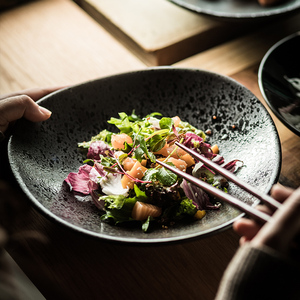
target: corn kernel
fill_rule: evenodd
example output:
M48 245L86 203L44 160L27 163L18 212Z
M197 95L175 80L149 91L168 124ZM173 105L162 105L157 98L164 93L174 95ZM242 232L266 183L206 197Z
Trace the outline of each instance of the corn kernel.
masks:
M204 210L199 210L195 213L194 217L197 219L201 219L206 215L206 211Z

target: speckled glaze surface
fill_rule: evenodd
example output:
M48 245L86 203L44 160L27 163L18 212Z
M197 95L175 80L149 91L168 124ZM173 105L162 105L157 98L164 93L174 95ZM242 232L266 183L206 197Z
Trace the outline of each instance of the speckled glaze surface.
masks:
M279 41L269 49L262 60L259 68L258 77L258 81L261 92L270 108L279 119L284 124L292 131L296 134L300 136L300 31L299 31Z
M278 17L290 13L300 10L300 0L285 0L280 2L275 5L264 7L259 4L257 0L250 1L248 0L229 0L225 1L221 0L170 0L172 2L180 6L188 9L195 12L220 19L224 21L248 21L263 21L272 17Z
M239 171L238 176L267 193L280 174L281 152L277 131L268 113L257 98L247 89L233 80L216 74L194 69L178 69L170 67L158 67L139 71L117 75L85 83L56 92L41 99L38 103L52 110L52 116L48 121L40 123L31 123L23 119L17 124L8 146L8 154L11 167L16 179L35 207L52 220L81 233L96 237L114 241L136 243L164 243L202 237L228 227L237 218L241 216L240 212L224 203L219 211L211 211L201 220L187 224L178 224L168 229L158 229L146 234L139 228L118 227L101 222L99 218L100 214L91 202L89 197L80 197L69 192L64 180L69 172L76 172L84 159L77 149L77 142L88 140L104 128L114 130L106 121L112 116L117 117L118 112L132 113L133 108L141 117L155 111L171 117L177 115L204 131L210 128L212 132L207 141L213 144L217 143L225 160L240 159L246 165ZM254 204L254 199L230 183L229 192L250 204Z

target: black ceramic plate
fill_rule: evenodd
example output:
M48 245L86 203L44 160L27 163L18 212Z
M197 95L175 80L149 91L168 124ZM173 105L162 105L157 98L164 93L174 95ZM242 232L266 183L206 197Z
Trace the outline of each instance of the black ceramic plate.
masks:
M68 192L64 180L69 172L77 171L83 160L82 156L77 150L77 142L87 140L104 128L113 129L107 123L111 116L117 117L119 112L131 113L134 108L137 114L143 116L152 112L160 112L167 116L178 116L203 130L212 129L212 134L207 141L213 144L217 143L226 160L239 159L246 165L239 171L238 176L263 191L268 192L272 184L277 180L280 168L281 152L276 129L268 113L257 98L247 89L229 78L205 71L190 69L177 69L169 67L159 67L112 76L68 88L51 94L38 102L54 112L48 121L36 124L23 120L16 125L16 129L9 142L8 153L12 170L20 186L32 201L32 203L50 218L70 228L88 235L115 241L143 243L152 243L178 241L204 236L230 226L235 219L241 216L240 212L225 204L217 211L210 212L201 220L188 224L178 224L168 229L158 229L145 235L141 229L112 226L101 222L99 218L99 212L89 200L89 198L77 197ZM239 197L249 204L254 204L254 199L231 184L228 192ZM237 126L234 130L231 125Z
M283 39L270 48L264 57L260 65L258 74L259 86L262 93L267 103L276 116L292 131L296 134L300 136L300 31Z
M248 20L246 21L255 20L263 20L270 17L281 16L288 13L296 11L300 8L300 0L285 0L273 6L265 7L261 6L256 0L169 0L172 2L190 10L202 14L219 18L226 20Z

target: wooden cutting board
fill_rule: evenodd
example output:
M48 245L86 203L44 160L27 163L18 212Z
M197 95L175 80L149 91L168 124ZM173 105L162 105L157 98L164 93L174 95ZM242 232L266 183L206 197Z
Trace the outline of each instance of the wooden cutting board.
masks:
M79 5L114 36L143 61L148 65L169 65L214 46L222 43L236 36L250 27L248 23L238 26L234 23L226 23L189 11L174 4L166 0L75 0Z

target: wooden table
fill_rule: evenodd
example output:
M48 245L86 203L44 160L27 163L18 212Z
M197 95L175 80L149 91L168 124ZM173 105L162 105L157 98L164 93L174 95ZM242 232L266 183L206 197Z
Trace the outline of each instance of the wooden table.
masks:
M143 22L147 22L148 39L141 41L140 26L135 35L133 26L126 27L128 15L124 12L125 21L120 22L123 10L117 10L120 18L115 18L107 1L99 1L103 6L95 7L96 1L78 1L82 8L70 0L48 0L31 2L2 12L0 16L0 94L38 86L67 85L117 73L145 68L150 65L166 64L165 57L176 52L170 61L174 66L200 68L228 75L246 86L266 105L257 84L257 70L263 55L272 45L283 37L300 29L300 13L277 20L273 20L262 26L239 25L235 40L231 33L225 34L220 22L184 10L170 3L156 0L157 4L178 27L179 36L170 32L170 26L162 27L159 36L151 34L157 29L149 20L149 12L140 1L127 1L132 5L136 5L140 14L145 14ZM230 229L206 238L177 244L154 246L135 246L97 240L80 235L51 222L32 208L29 202L22 195L14 198L23 207L22 216L10 228L19 236L6 247L7 251L47 299L195 299L209 300L213 299L223 272L238 247L238 236ZM300 138L290 131L270 112L279 132L282 148L282 167L279 182L295 188L300 185L300 156ZM2 145L1 167L3 180L14 183L8 171ZM212 35L212 41L204 48L196 48L194 42L206 36L209 31ZM40 239L31 238L25 231L42 235ZM190 21L177 24L182 16ZM7 217L6 212L0 211L0 219ZM125 1L113 1L115 6Z

